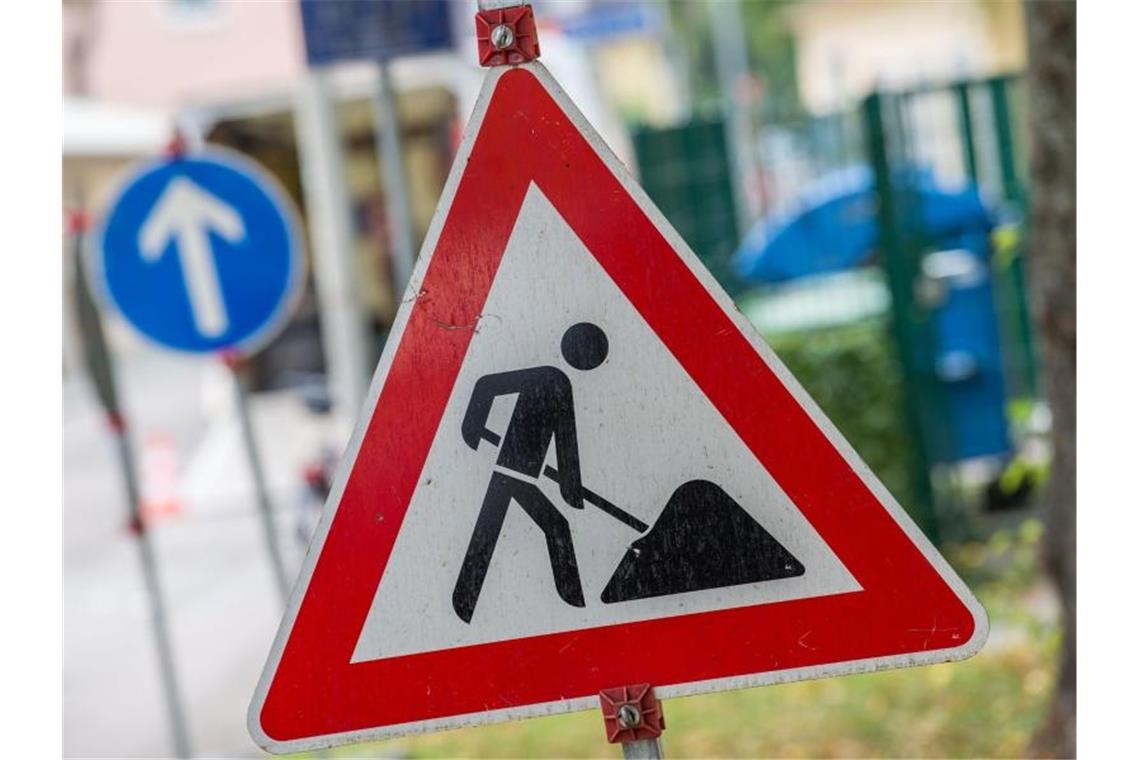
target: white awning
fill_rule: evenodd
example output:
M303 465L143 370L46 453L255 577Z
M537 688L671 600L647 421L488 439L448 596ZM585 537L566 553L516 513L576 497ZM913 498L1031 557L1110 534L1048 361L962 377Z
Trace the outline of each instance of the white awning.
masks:
M161 150L171 137L173 125L173 115L161 110L113 104L85 98L66 97L63 106L63 152L65 156L111 157L150 154Z

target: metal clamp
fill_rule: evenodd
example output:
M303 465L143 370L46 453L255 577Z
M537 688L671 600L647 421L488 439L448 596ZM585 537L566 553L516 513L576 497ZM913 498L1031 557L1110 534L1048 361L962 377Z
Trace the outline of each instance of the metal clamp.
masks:
M508 7L484 9L482 4L475 16L475 24L480 66L515 65L535 60L540 54L540 50L533 10L529 4Z
M605 689L598 693L608 742L622 744L624 757L661 757L658 739L666 727L662 706L649 683Z

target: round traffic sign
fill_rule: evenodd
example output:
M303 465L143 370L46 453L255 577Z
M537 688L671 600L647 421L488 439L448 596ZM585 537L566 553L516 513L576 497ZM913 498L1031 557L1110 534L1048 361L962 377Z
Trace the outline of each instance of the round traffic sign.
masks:
M140 334L165 347L196 354L235 349L248 352L260 346L284 326L302 282L303 264L299 228L292 204L272 176L251 161L227 152L212 151L151 161L131 172L119 190L95 239L93 281L101 284L102 293Z

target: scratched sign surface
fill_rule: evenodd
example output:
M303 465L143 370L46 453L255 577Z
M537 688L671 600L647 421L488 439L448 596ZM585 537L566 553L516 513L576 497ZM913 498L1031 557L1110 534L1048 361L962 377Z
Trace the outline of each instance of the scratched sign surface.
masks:
M291 202L269 174L249 160L227 151L213 151L153 160L131 171L120 187L95 238L92 281L137 332L164 347L196 354L235 348L251 351L269 339L284 325L302 283L303 263L299 230Z
M980 649L988 626L978 603L777 360L539 64L490 70L314 543L250 708L250 732L267 750L284 751L592 707L601 689L648 682L664 697L964 657Z

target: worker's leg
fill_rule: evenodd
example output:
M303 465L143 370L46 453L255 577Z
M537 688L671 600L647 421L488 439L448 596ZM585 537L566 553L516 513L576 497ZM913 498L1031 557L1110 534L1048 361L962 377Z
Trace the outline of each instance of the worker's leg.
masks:
M512 480L513 497L545 534L556 587L561 598L571 606L584 607L585 603L568 521L546 497L536 484L520 480Z
M511 499L513 479L496 472L492 475L453 593L453 607L458 616L466 622L470 623Z

